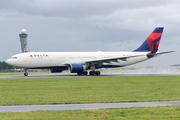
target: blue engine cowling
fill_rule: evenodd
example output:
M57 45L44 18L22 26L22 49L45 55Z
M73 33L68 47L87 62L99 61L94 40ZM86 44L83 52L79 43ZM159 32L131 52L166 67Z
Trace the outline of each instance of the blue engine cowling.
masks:
M79 73L84 71L84 66L81 64L70 64L69 69L71 73Z

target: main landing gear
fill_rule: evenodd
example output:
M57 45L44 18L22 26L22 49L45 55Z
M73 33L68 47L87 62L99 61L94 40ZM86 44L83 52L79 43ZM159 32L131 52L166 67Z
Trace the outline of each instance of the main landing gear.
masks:
M80 75L87 75L89 73L86 71L84 71L76 74Z
M90 70L89 75L100 75L100 71L91 71Z
M25 73L24 72L24 76L28 76L27 69L24 69Z
M100 75L102 73L99 71L91 71L90 70L89 75ZM88 75L88 72L86 71L82 72L76 74L80 75Z

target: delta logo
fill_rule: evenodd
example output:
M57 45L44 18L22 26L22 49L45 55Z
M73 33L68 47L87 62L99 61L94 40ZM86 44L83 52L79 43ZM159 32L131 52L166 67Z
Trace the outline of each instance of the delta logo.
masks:
M48 57L48 54L36 54L32 55L31 53L30 57L32 58L33 57Z

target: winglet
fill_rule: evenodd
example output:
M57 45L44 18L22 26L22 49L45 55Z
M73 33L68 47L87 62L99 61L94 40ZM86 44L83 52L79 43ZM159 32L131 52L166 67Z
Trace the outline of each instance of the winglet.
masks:
M157 52L160 42L164 27L156 27L154 30L144 42L140 47L133 51L134 52L151 52L156 51Z

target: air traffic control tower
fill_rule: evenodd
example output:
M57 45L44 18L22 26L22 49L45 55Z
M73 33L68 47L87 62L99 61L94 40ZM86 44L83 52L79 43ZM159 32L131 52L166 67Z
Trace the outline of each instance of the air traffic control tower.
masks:
M27 41L28 34L26 34L26 30L24 29L22 29L21 32L21 34L19 34L21 45L21 47L22 53L29 52L29 49Z

